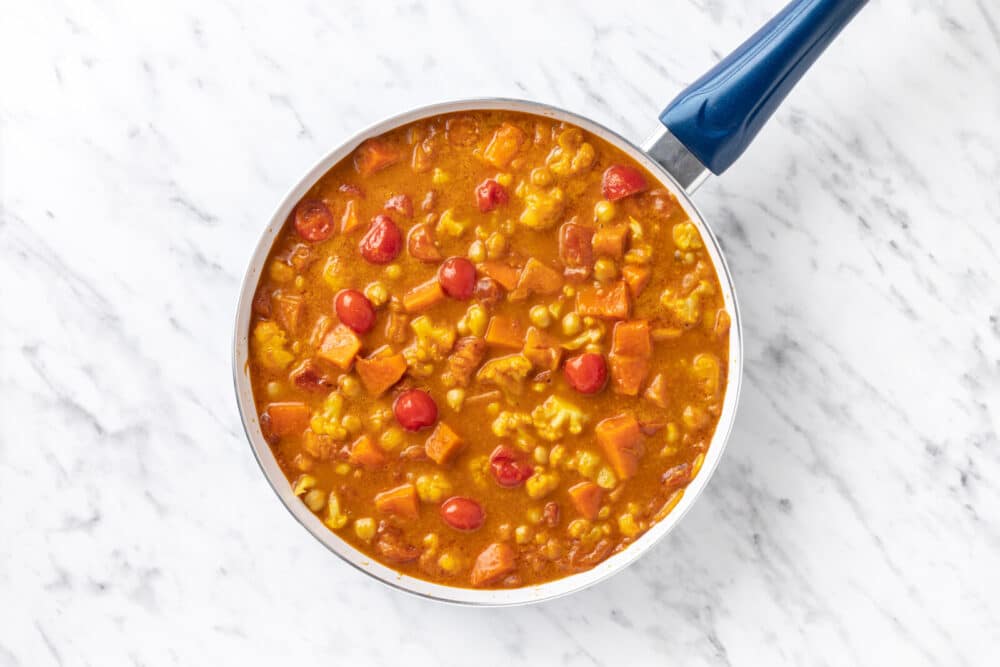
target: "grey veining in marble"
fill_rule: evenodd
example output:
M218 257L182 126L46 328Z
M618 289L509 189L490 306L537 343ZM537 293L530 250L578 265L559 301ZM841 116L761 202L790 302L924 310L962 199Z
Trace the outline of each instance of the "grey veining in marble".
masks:
M532 98L592 116L637 141L647 136L664 102L778 10L780 0L697 0L662 3L347 3L131 2L2 2L0 30L0 666L256 664L375 664L466 665L468 649L485 665L801 665L991 665L1000 648L1000 6L991 0L884 0L871 3L822 58L736 166L698 191L697 200L721 238L736 279L746 325L746 382L733 440L707 492L680 527L634 567L580 595L528 608L472 611L433 604L390 591L338 562L288 517L258 472L239 427L230 380L230 334L239 278L265 219L281 195L318 156L364 125L407 108L443 99L491 94Z

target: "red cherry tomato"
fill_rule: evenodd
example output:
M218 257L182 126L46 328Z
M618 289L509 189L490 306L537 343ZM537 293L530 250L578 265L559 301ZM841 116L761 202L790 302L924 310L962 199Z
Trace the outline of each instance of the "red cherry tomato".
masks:
M476 188L475 192L479 209L482 212L488 212L507 203L509 198L506 189L494 179L486 179Z
M403 240L401 230L388 215L376 215L369 228L359 243L359 250L362 256L370 263L382 265L392 262L398 255L402 247Z
M454 496L443 502L440 508L441 517L449 526L457 530L466 531L472 531L478 529L484 522L485 514L480 504L476 501L470 498L459 496Z
M533 468L523 456L508 446L500 445L490 455L491 470L498 484L504 487L517 487L534 474Z
M613 165L604 172L602 180L602 193L606 200L615 201L643 191L647 189L647 184L645 178L641 172L633 167L622 165Z
M592 394L601 390L604 386L607 379L607 366L603 356L595 353L584 353L567 360L563 369L566 380L576 391L586 394Z
M452 257L443 262L438 273L438 280L444 292L449 296L458 300L467 300L472 297L476 284L476 270L471 261L463 257Z
M320 242L330 237L335 232L335 222L332 214L328 208L322 201L311 199L301 201L295 209L294 222L297 233L306 240L312 242Z
M409 431L418 431L434 424L437 418L437 407L433 398L425 391L418 389L411 389L401 393L394 402L393 408L396 419L403 428Z
M367 297L359 291L351 289L347 289L339 291L335 298L334 306L338 317L344 324L357 333L364 334L371 330L375 323L376 317L375 308Z
M388 211L394 211L404 218L409 219L413 217L413 206L412 201L408 195L404 194L400 194L389 198L386 203L385 208Z

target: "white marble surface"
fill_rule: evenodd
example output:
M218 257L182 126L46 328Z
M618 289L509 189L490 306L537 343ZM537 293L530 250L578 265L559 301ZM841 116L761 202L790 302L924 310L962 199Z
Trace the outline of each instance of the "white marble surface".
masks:
M391 591L342 565L292 521L265 484L239 428L230 379L231 324L240 275L272 206L307 166L349 134L381 117L435 100L481 95L532 97L587 114L637 140L645 136L664 102L777 10L780 0L698 0L663 3L548 3L536 10L513 3L383 3L5 2L0 7L0 412L0 666L261 664L550 665L686 664L996 665L1000 631L1000 7L992 0L883 0L868 7L796 90L738 165L696 194L722 239L738 285L746 327L746 383L734 437L716 477L684 524L636 566L585 593L524 609L470 610L437 605Z

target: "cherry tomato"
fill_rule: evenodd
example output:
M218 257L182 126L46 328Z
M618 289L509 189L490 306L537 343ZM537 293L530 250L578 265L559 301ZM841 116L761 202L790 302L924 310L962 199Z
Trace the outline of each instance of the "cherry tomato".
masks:
M566 380L576 391L586 394L592 394L601 390L604 386L607 379L607 366L603 356L595 353L584 353L567 360L563 369Z
M463 257L452 257L443 262L438 273L438 280L444 292L449 296L458 300L467 300L472 297L476 284L476 270L471 261Z
M440 508L441 517L449 526L457 530L466 531L472 531L478 529L484 522L485 514L480 504L476 501L470 498L459 496L454 496L443 502Z
M335 222L332 214L326 205L320 200L308 199L299 203L295 210L294 223L297 233L306 240L312 242L320 242L330 237L335 232Z
M491 470L498 484L504 487L516 487L533 475L534 471L532 465L520 454L508 446L500 445L490 455Z
M645 178L641 172L633 167L622 165L612 165L604 173L602 179L602 193L606 200L613 201L644 191L648 187Z
M393 405L394 414L399 424L408 431L418 431L435 423L438 411L434 399L425 391L418 389L411 389L401 393L396 399Z
M486 179L476 188L475 192L479 209L482 212L488 212L507 203L509 198L506 189L494 179Z
M398 255L402 247L403 240L400 229L388 215L376 215L369 228L359 243L359 250L362 256L370 263L382 265L392 262Z
M344 324L357 333L364 334L371 330L375 323L376 317L375 308L367 297L359 291L352 289L343 289L336 295L334 305L338 317Z

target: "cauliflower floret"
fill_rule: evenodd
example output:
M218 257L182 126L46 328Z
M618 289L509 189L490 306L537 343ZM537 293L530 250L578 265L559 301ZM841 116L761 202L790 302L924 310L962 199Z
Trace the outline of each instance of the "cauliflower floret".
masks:
M696 227L690 222L682 222L673 226L672 231L672 237L677 248L683 251L694 249L699 249L703 247L702 241Z
M460 221L455 219L453 209L448 208L442 213L436 226L435 230L437 237L447 237L458 238L466 231L470 224L470 221Z
M487 361L477 373L477 377L480 381L492 383L506 392L517 394L522 391L526 377L532 368L532 363L523 354L517 353Z
M570 128L560 133L557 138L557 144L546 158L547 164L552 172L559 175L571 175L576 174L593 166L596 155L595 149L590 143L583 141L583 133L577 128Z
M567 432L571 434L578 434L582 432L587 420L585 415L579 407L553 394L531 412L531 418L540 438L553 442L559 440L565 436Z
M559 483L559 476L554 472L549 473L545 472L540 469L536 469L538 471L525 481L525 489L529 497L533 499L539 499L545 496L555 489Z
M310 428L314 433L327 435L338 441L344 441L348 435L347 429L341 425L344 405L344 396L338 391L333 391L328 395L319 411L314 414L310 421Z
M703 280L686 296L675 296L673 290L667 289L661 294L660 302L680 324L691 326L697 323L701 317L702 309L701 301L703 296L713 294L713 289L711 284Z
M260 364L270 370L285 370L294 359L294 355L287 349L287 340L285 332L274 321L266 320L258 323L255 327L253 333L253 343L254 353Z
M427 316L423 315L413 319L410 325L416 336L415 344L418 358L420 357L419 351L423 351L426 359L438 361L444 358L451 350L454 344L456 333L455 328L447 324L435 325Z
M331 491L329 496L327 508L328 510L328 515L324 522L327 526L333 530L338 530L346 525L348 519L347 515L342 513L338 497L335 492Z
M436 473L428 475L419 475L415 481L416 490L420 500L426 503L437 503L442 501L446 497L451 495L452 485L445 476Z
M525 208L519 219L520 223L526 227L536 230L545 230L550 228L558 221L566 203L565 193L561 187L557 186L552 187L547 190L533 185L526 181L520 183L514 193L525 201Z
M494 420L491 427L493 434L499 437L508 437L517 434L523 427L532 425L532 418L526 413L503 411Z

